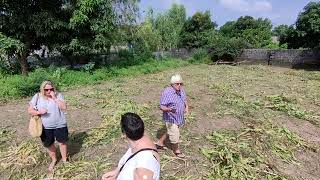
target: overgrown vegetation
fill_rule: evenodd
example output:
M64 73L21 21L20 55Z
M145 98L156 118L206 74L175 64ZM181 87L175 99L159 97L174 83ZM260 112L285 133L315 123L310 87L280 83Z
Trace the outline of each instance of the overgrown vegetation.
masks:
M289 99L282 95L275 95L271 96L267 96L267 98L270 102L271 104L267 106L272 109L283 112L287 113L290 116L295 117L301 119L307 120L316 125L319 126L319 122L314 118L318 118L317 116L313 116L312 113L308 112L305 110L303 110L295 105L294 101Z
M175 48L202 49L209 50L210 60L233 60L245 48L304 48L319 48L319 19L318 15L320 7L318 2L311 2L307 4L299 15L295 24L291 26L281 25L272 31L272 23L270 19L256 18L249 16L241 16L237 20L227 22L218 29L216 22L212 20L210 11L201 12L197 11L191 17L187 17L185 6L173 3L170 8L162 13L154 13L153 9L149 9L142 24L139 19L139 0L103 1L84 0L78 1L35 1L27 0L23 2L5 0L0 3L2 9L0 31L0 72L8 74L17 73L16 67L11 65L19 64L21 73L27 75L31 68L26 59L31 55L44 59L47 52L50 57L57 53L66 59L71 66L77 63L77 59L94 54L110 55L123 49L132 51L141 56L143 60L150 58L153 52L171 50ZM279 36L280 44L272 41L272 35ZM49 64L53 64L53 58L47 58ZM49 20L43 23L44 18Z
M89 84L95 84L100 82L103 80L107 80L115 77L128 76L132 76L136 75L152 73L176 67L183 66L187 65L187 62L179 61L170 59L159 61L155 60L151 60L135 65L127 66L129 65L125 63L121 64L119 63L115 65L105 68L97 69L91 73L86 71L81 71L69 70L64 68L42 69L37 69L26 77L20 75L8 76L2 76L0 79L0 84L2 84L0 87L0 100L4 101L15 98L30 96L37 92L42 81L47 79L51 80L57 84L59 88L64 89L69 87L82 85Z
M318 78L318 72L310 72L276 67L254 66L210 66L203 64L195 64L169 70L136 77L121 73L103 84L86 87L84 91L67 93L66 99L71 110L67 113L94 113L101 118L97 120L97 124L91 128L86 127L87 121L93 121L89 118L79 118L75 121L81 125L73 126L70 136L70 163L64 164L59 162L53 174L46 173L49 158L39 142L22 139L9 128L3 127L0 132L0 142L5 142L9 139L16 140L16 144L6 143L0 149L0 166L1 176L10 179L100 179L102 174L115 166L126 146L120 132L119 119L121 114L128 111L137 112L144 119L148 132L154 139L163 126L158 107L159 92L153 92L149 89L160 89L167 85L170 75L176 72L181 72L185 82L185 88L189 98L191 112L186 119L187 124L181 129L182 137L181 148L188 157L184 160L176 158L170 150L161 151L161 178L166 179L289 179L296 177L295 171L287 173L288 169L283 169L288 164L295 169L300 169L301 177L308 177L304 173L316 167L312 162L317 162L319 143L315 141L318 127L310 123L309 116L316 122L317 112L319 108L317 100L320 96L317 88L320 82ZM293 112L305 110L306 119L298 113ZM312 177L318 177L317 172L313 172ZM63 70L55 75L63 76ZM296 91L290 91L294 85ZM199 58L205 53L200 52ZM67 119L74 123L74 119Z
M214 132L205 138L211 143L210 148L202 148L201 151L204 156L211 162L212 171L207 174L207 179L259 179L264 177L268 179L286 179L276 172L271 165L274 157L275 156L285 161L291 162L294 161L294 152L300 148L302 148L302 139L287 129L273 126L270 122L263 125L259 125L256 127L247 128L243 129L239 132Z

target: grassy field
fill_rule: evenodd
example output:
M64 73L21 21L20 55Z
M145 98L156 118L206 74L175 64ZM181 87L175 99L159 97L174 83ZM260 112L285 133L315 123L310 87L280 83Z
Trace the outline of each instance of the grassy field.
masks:
M45 80L50 80L56 83L59 88L60 89L64 90L69 88L92 84L99 84L101 81L110 80L117 77L129 76L133 76L141 74L147 74L156 72L164 70L175 67L179 67L187 65L189 63L186 61L181 61L174 59L163 59L161 60L149 59L142 61L137 61L132 63L128 60L123 60L116 63L111 64L108 66L102 67L95 69L86 70L83 68L79 70L75 70L63 68L55 67L43 68L39 68L29 73L28 77L20 75L6 75L0 74L0 102L5 103L11 100L30 96L36 93L39 88L39 84Z
M320 179L320 154L319 150L320 142L320 72L288 69L279 67L257 66L213 66L201 64L184 66L169 70L147 74L139 73L128 76L123 75L101 83L88 86L83 86L63 92L69 105L68 118L70 133L70 163L66 164L59 163L53 174L46 171L49 159L38 139L30 139L23 130L27 116L25 112L17 115L26 117L20 118L8 114L7 118L1 123L0 136L0 179L100 179L103 172L115 167L119 159L126 149L126 143L121 137L119 126L120 115L125 112L136 112L144 118L148 134L155 139L163 129L160 112L158 106L161 90L168 85L170 76L176 72L181 73L185 83L185 88L189 101L191 113L186 116L187 122L182 129L182 149L188 157L183 160L174 157L173 153L169 150L161 152L161 179L168 179L310 179ZM11 112L13 108L23 107L29 99L23 99L13 104L8 103L1 106L4 114Z

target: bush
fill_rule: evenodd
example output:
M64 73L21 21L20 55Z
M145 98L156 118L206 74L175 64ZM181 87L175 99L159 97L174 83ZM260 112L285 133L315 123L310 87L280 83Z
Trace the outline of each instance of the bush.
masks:
M207 58L208 54L206 50L204 49L196 49L193 54L192 56L194 60L198 61L202 61L203 59Z
M7 62L4 58L3 56L2 58L0 54L0 74L5 75L11 75L20 73L20 65L18 61L16 60L12 60L11 62Z
M225 37L219 34L217 34L216 37L214 37L210 45L209 46L209 54L212 60L215 61L219 60L228 61L234 61L237 56L241 53L242 49L248 48L252 45L249 44L244 40L240 38L231 38Z
M90 73L89 71L83 71L69 70L65 68L41 68L37 69L33 72L29 72L29 76L25 77L21 75L3 76L0 75L0 101L5 101L9 99L30 96L34 94L39 91L39 87L41 83L45 80L49 80L53 81L57 88L66 88L74 86L84 85L95 84L102 80L105 80L121 76L133 76L135 75L151 73L163 70L167 70L169 68L177 67L186 65L187 63L183 61L169 59L161 61L159 61L152 59L142 60L144 59L135 59L135 63L139 62L139 64L135 64L128 60L122 62L125 64L120 64L116 66L112 66L106 67L99 69L94 70ZM125 62L126 63L132 63L130 66L126 66Z

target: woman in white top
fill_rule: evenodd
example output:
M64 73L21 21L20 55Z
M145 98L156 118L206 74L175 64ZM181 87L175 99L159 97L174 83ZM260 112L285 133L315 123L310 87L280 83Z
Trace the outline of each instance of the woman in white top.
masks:
M57 162L55 142L55 140L59 142L60 151L63 163L67 161L67 151L68 131L66 118L64 112L67 107L64 98L61 93L58 93L54 85L51 81L43 81L40 87L40 93L35 94L32 99L29 103L28 112L31 115L39 115L41 118L43 127L43 131L40 138L44 146L48 149L48 153L51 158L51 162L49 165L48 170L51 171L53 170Z
M115 180L113 179L122 180L159 180L160 176L160 158L155 146L152 140L148 136L144 134L144 124L141 118L137 114L131 113L125 113L121 118L121 128L127 139L129 144L129 148L120 160L117 168L112 171L106 173L102 176L102 180Z

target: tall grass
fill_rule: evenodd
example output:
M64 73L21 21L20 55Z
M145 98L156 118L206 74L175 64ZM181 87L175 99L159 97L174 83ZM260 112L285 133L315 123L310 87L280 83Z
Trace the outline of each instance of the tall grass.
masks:
M38 91L40 84L43 80L52 80L58 87L63 89L76 86L94 84L98 83L103 80L107 80L112 78L124 76L135 76L135 75L152 73L177 67L184 66L188 64L188 62L171 59L158 61L151 59L150 60L141 62L141 63L133 65L125 63L120 63L110 66L98 69L94 71L82 71L70 70L63 68L55 68L57 69L49 68L41 68L37 69L33 72L29 73L29 76L25 77L21 75L6 76L0 75L0 101L5 102L10 99L16 99L21 97L25 97L33 95L34 93Z

